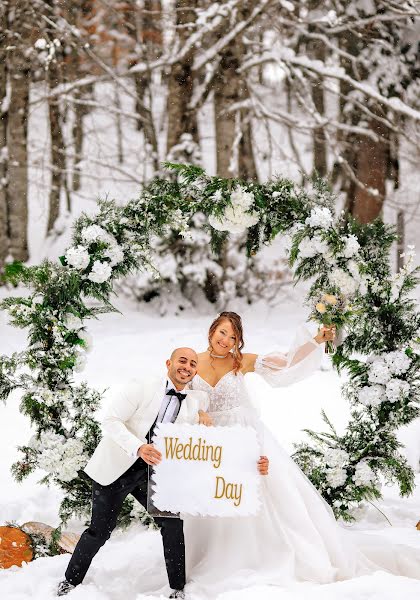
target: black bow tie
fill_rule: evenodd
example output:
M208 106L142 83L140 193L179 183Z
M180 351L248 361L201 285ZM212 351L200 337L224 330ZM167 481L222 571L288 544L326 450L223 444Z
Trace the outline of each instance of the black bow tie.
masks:
M175 390L176 389L170 389L167 393L167 395L172 396L176 396L181 403L185 398L186 398L187 394L184 394Z

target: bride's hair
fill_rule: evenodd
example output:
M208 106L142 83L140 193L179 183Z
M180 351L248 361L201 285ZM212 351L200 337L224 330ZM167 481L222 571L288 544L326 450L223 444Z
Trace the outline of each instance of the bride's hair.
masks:
M235 374L240 370L242 363L242 355L241 351L244 346L242 322L240 317L237 313L225 311L227 312L221 312L211 324L208 333L209 349L212 349L211 343L211 339L217 328L223 321L228 320L231 324L236 338L235 345L232 351L232 355L234 360L233 367Z

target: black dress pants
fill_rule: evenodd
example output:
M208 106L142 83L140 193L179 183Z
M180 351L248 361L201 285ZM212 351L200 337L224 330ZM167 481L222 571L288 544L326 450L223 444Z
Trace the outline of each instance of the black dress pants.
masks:
M143 506L147 506L147 495L148 473L147 464L140 458L112 484L103 486L93 481L92 493L93 499L91 524L83 533L73 553L65 574L66 580L75 585L81 584L90 566L92 560L99 550L109 538L117 523L117 518L123 503L128 494L132 494ZM185 550L183 528L183 523L181 519L172 517L168 518L161 517L154 519L160 528L163 541L164 554L169 583L172 589L183 589L185 584Z

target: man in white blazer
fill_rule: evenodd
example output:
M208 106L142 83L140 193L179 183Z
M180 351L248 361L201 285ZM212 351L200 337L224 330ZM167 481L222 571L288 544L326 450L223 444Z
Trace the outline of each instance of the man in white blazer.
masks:
M192 380L197 371L197 356L194 350L187 348L178 348L172 352L171 358L166 361L167 377L150 380L134 380L113 389L110 405L102 425L103 437L85 468L86 472L93 481L92 508L92 519L89 528L84 531L73 553L65 574L65 580L58 585L57 596L65 595L82 582L95 555L108 539L116 525L119 512L127 495L131 494L145 507L147 503L148 465L159 464L162 454L150 443L156 423L166 422L211 424L211 420L205 412L207 405L207 393L196 390L185 390L185 386ZM185 551L182 519L161 517L155 519L161 530L166 566L170 587L174 590L169 598L183 598L185 581Z

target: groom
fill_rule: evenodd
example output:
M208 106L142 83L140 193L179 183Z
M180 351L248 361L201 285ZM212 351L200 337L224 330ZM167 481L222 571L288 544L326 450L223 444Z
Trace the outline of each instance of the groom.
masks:
M187 348L178 348L172 352L171 358L166 361L167 375L164 379L132 381L116 389L102 427L104 435L84 470L93 480L92 518L89 528L84 531L72 555L63 580L58 587L57 596L65 595L82 582L94 557L109 538L116 525L119 512L128 493L134 496L143 506L147 507L148 465L157 465L161 459L161 453L150 443L156 423L172 422L211 425L211 420L203 410L207 404L207 394L201 391L186 390L182 393L187 383L191 382L197 371L197 356L194 350ZM169 598L184 598L185 572L185 551L182 519L173 517L154 518L161 531L166 566L170 587L174 590Z

